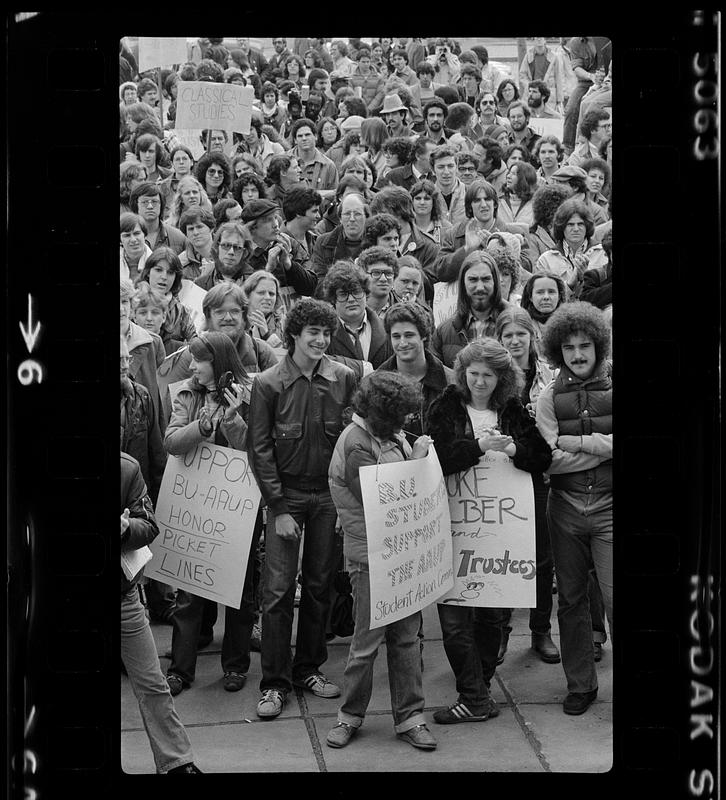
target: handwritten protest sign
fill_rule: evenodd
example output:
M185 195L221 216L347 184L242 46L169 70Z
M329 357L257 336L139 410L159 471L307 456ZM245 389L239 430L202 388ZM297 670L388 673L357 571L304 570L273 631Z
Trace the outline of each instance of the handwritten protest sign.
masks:
M138 50L138 63L140 72L160 67L170 67L176 64L181 64L187 61L187 46L185 37L139 37Z
M193 130L175 128L164 133L168 151L179 145L183 145L189 149L195 161L199 159L204 153L205 149L200 137L200 130Z
M548 135L556 136L562 142L564 120L561 118L539 118L531 117L529 121L529 125L535 133L541 136Z
M359 468L367 535L371 598L371 629L381 627L406 617L428 606L452 587L452 572L449 513L447 494L441 469L435 449L431 446L427 458Z
M471 606L517 608L536 606L536 561L534 519L534 498L531 475L516 468L504 453L489 452L484 454L477 465L465 472L455 473L445 477L446 487L449 498L453 550L454 588L438 602Z
M438 326L453 315L456 311L458 296L458 280L448 282L436 282L433 287L434 291L433 306L434 324Z
M248 462L246 453L204 442L183 456L169 457L156 506L156 517L160 533L150 546L154 556L144 572L147 576L225 605L239 608L255 521L260 500L260 493Z
M254 91L253 87L234 84L224 84L201 81L178 81L176 126L180 129L200 130L205 129L226 130L245 134L249 133Z

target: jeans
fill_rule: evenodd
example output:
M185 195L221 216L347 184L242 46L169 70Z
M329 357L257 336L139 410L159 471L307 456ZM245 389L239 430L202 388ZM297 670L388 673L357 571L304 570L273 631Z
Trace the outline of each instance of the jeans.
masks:
M193 762L191 743L185 729L176 713L173 700L160 666L155 642L135 584L121 596L121 657L126 669L131 686L138 703L144 726L151 746L157 773L165 773L172 769Z
M605 609L601 589L593 568L589 572L588 589L588 595L589 605L592 623L592 634L593 642L602 644L607 642L607 635L605 621Z
M383 627L370 630L370 585L368 565L348 560L347 569L350 575L354 601L353 610L355 625L344 676L344 689L343 702L338 713L338 720L357 728L362 724L372 693L374 663L381 644L386 643L387 667L395 732L402 733L418 725L426 723L423 713L425 704L422 685L421 658L418 634L421 623L421 613L417 612Z
M438 611L443 637L443 645L455 678L459 701L467 705L474 714L486 710L490 698L489 687L496 668L496 661L501 640L501 633L505 609L462 606L451 604L437 604Z
M557 490L551 490L547 509L558 587L558 616L562 662L570 692L584 693L597 689L598 685L594 659L592 623L588 595L590 569L594 567L610 627L613 636L612 608L613 596L613 545L612 506L593 513L581 513L562 497Z
M575 146L577 133L577 126L580 104L583 97L590 88L590 84L583 84L578 82L569 98L565 111L565 115L563 127L563 145L567 154L571 153Z
M145 592L149 614L152 621L156 620L163 621L170 619L175 609L175 591L171 586L153 579L149 579L145 585Z
M261 662L262 670L261 691L274 688L287 694L292 688L292 684L320 671L321 665L327 660L326 627L330 605L330 586L336 570L336 541L335 525L337 513L328 490L300 490L284 487L284 496L290 513L304 533L301 588L295 655L293 662L290 645L294 611L294 601L300 541L281 539L275 531L274 516L269 511L265 543L264 592L262 624Z
M546 634L550 632L553 602L552 597L552 589L554 568L550 538L546 517L547 499L549 490L541 475L533 475L535 519L536 571L536 607L529 610L529 629L534 633ZM503 609L503 627L507 634L511 632L510 620L512 609Z
M225 623L221 654L222 671L246 674L250 666L250 639L255 619L254 588L253 583L255 554L262 526L261 512L257 514L239 609L225 607ZM203 625L208 625L209 600L178 589L176 609L173 616L172 657L167 672L178 676L186 683L194 682L197 657L197 645Z

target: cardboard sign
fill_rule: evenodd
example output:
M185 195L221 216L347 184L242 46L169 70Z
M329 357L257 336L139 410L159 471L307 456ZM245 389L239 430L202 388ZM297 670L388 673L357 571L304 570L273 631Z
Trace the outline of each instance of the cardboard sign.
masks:
M428 606L452 587L452 572L448 497L441 469L435 450L432 446L426 458L359 468L368 546L371 604L370 629L378 628L404 618Z
M185 145L191 152L194 160L198 161L205 152L204 146L200 138L200 132L197 130L181 129L175 128L166 132L166 137L167 148L170 152L176 145Z
M529 121L529 126L537 134L541 136L550 135L557 137L560 142L562 142L564 119L548 118L539 118L531 117Z
M260 500L260 492L244 452L203 442L183 456L169 456L156 507L156 517L160 533L150 546L153 556L145 572L147 576L197 595L239 609L256 516Z
M445 477L450 513L453 550L454 588L438 602L470 606L516 608L534 607L536 603L536 560L534 514L534 495L531 475L516 468L506 454L499 452L486 452L477 465L465 472L455 473Z
M163 37L139 37L138 50L138 64L140 72L161 67L171 67L176 64L184 64L187 60L187 46L185 38Z
M204 327L203 300L207 292L192 281L187 279L182 279L182 286L178 295L179 300L189 311L197 333L200 333Z
M458 280L448 282L440 282L434 283L433 312L435 326L437 327L452 316L456 311L458 299Z
M178 84L176 125L181 129L199 130L206 129L231 131L245 134L249 133L254 93L254 87L201 81L180 81Z

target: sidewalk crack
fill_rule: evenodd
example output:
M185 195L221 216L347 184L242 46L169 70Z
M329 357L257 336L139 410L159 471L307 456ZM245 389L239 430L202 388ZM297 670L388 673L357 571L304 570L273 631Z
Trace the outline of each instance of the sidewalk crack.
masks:
M304 690L296 687L295 692L298 702L301 717L305 724L308 735L315 758L320 772L327 772L327 766L324 758L322 746L318 737L314 718L310 711L304 694Z
M512 709L514 716L518 723L526 739L543 768L547 772L553 772L543 751L541 742L525 719L509 689L499 675L495 673L495 677L507 700Z

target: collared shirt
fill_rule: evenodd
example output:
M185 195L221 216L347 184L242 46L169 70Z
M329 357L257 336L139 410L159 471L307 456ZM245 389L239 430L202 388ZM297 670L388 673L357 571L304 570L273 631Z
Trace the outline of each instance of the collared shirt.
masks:
M321 190L336 189L338 182L338 173L334 163L315 147L315 157L310 163L305 164L299 148L296 145L288 154L297 158L302 170L304 179L310 188L317 190Z
M341 324L350 337L354 345L357 339L360 343L364 360L368 360L369 353L372 335L371 327L368 323L367 317L365 314L361 325L358 329L353 330L341 319Z
M466 322L467 334L470 341L477 339L494 336L495 328L495 321L492 316L490 311L486 319L482 320L476 318L471 312Z

